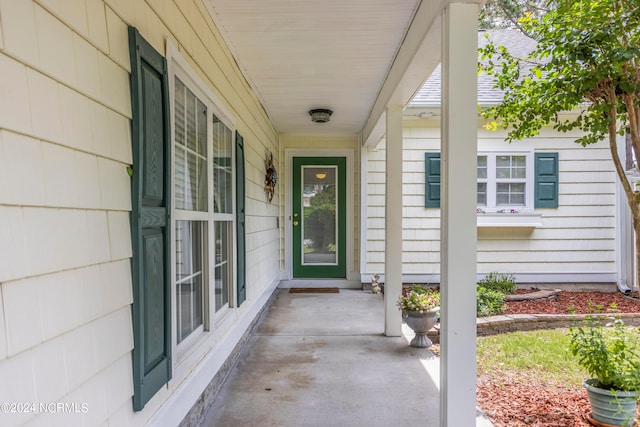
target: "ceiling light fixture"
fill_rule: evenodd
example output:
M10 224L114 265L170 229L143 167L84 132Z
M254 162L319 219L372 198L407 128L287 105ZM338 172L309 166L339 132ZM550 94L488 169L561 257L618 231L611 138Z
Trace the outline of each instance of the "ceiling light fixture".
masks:
M321 180L325 178L326 177L326 173L316 173L315 177Z
M313 109L308 112L311 117L311 121L318 123L325 123L329 121L333 111L332 111L328 109Z

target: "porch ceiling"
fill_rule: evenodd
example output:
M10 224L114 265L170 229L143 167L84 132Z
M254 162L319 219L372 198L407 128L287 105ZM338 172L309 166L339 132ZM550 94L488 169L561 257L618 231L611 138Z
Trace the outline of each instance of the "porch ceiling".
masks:
M371 121L370 117L377 104L393 65L422 0L325 0L321 1L301 0L204 0L246 77L256 92L278 130L284 134L329 135L361 134ZM329 123L320 124L311 122L308 111L313 108L327 108L335 111ZM412 90L417 90L420 83L427 78L431 70L425 69L421 80ZM436 57L434 68L439 56L439 46L435 45ZM447 1L435 2L428 1L440 6Z

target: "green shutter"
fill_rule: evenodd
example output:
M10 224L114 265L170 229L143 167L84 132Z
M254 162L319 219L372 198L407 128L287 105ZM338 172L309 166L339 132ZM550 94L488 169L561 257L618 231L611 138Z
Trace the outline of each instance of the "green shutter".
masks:
M132 247L133 305L132 309L134 342L133 359L134 395L133 404L134 410L139 411L171 377L171 294L169 262L170 234L169 220L170 204L170 189L169 120L167 71L165 59L143 39L134 27L129 27L129 38L131 70L133 166L132 189Z
M245 176L244 153L244 147L243 138L240 134L236 132L236 218L237 246L237 306L240 306L246 298L246 261L245 228Z
M440 208L440 181L441 177L440 172L440 153L425 153L425 208Z
M535 208L558 208L558 153L535 153Z

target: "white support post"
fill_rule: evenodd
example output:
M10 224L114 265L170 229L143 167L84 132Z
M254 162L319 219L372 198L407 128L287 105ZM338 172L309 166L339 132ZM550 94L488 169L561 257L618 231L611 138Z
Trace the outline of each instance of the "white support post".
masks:
M402 324L401 313L395 304L401 292L402 284L402 179L403 146L402 125L402 106L388 106L386 110L385 190L385 268L384 291L385 317L385 336L401 336Z
M440 426L474 426L476 422L476 278L477 225L476 221L477 141L477 33L478 5L473 3L450 3L443 12L442 60L442 102L441 195L441 356Z

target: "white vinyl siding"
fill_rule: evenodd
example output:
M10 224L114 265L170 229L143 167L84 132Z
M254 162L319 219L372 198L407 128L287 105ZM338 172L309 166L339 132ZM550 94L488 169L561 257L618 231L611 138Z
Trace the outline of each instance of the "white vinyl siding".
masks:
M44 2L22 0L2 2L2 30L0 57L5 101L0 108L0 209L0 253L4 254L0 277L0 375L7 387L0 387L0 401L59 402L82 400L89 403L89 412L64 420L91 425L119 425L180 424L166 418L186 413L195 401L184 397L202 382L193 378L216 371L211 361L224 359L223 338L232 348L240 338L229 332L253 313L279 277L280 265L277 222L280 190L267 209L264 202L264 152L269 151L279 163L278 134L201 2L64 1ZM126 168L132 164L130 61L126 25L136 26L157 51L169 58L166 42L171 39L223 106L236 120L229 127L245 135L247 211L247 300L234 316L216 318L216 330L173 371L173 379L155 395L142 412L134 413L132 406L132 318L131 179ZM189 215L203 213L190 208L212 203L213 193L197 193L197 184L189 194ZM47 414L23 413L6 423L19 425L48 424ZM200 182L203 170L196 167L191 182ZM208 241L209 260L213 259L213 240ZM197 148L182 149L196 159ZM212 181L212 171L207 161L207 183ZM213 234L213 225L202 233Z
M559 152L559 209L536 209L535 213L542 214L540 227L484 227L478 229L478 274L494 271L527 275L565 275L569 281L573 275L582 273L614 274L616 269L615 254L615 221L616 179L608 147L603 142L586 148L574 143L575 135L560 134L548 129L543 130L542 135L529 141L520 141L509 144L503 141L504 134L479 129L479 156L488 153L502 153L518 155L523 151L532 157L535 151ZM436 122L406 120L404 129L403 200L403 274L432 279L439 275L440 225L440 209L424 209L424 152L440 152L439 130ZM371 273L384 273L384 192L385 150L383 141L376 150L368 150L367 181L367 227L366 261L362 274L365 280ZM479 179L479 183L485 183L486 179Z

